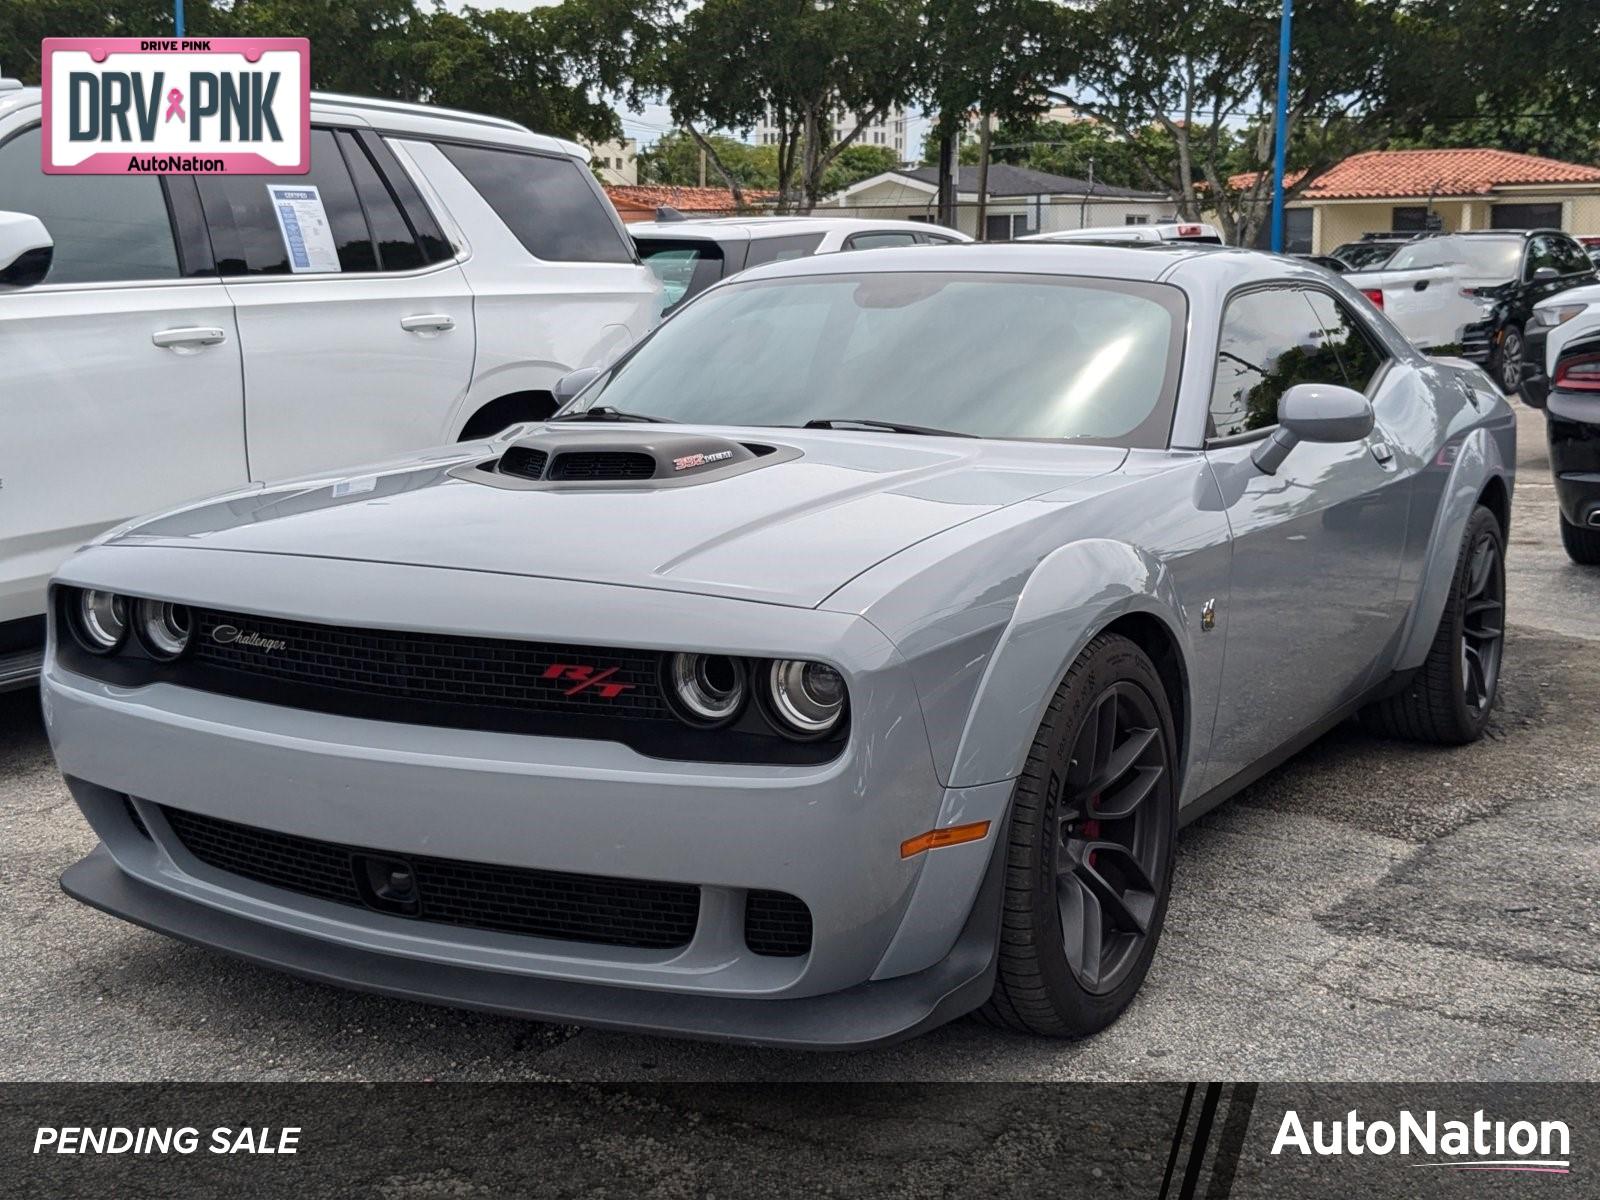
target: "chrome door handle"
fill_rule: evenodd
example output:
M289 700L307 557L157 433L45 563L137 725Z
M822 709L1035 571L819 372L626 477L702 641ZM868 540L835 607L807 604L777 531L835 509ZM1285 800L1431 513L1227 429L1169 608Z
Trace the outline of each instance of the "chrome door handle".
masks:
M217 327L182 327L158 331L152 335L152 344L160 348L174 348L194 346L208 346L220 344L226 340L225 330Z
M453 329L455 325L453 317L447 314L427 314L403 317L400 322L402 329L411 332L444 332Z

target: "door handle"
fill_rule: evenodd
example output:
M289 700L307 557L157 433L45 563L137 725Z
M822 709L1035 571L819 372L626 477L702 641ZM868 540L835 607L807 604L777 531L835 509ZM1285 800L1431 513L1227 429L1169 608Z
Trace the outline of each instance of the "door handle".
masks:
M420 333L431 332L444 332L453 329L455 325L453 317L447 314L425 314L401 318L400 325L403 330Z
M158 331L152 335L152 342L156 347L174 349L182 347L218 345L226 340L225 330L217 327L183 327Z
M1392 463L1394 455L1392 450L1385 442L1373 442L1370 447L1371 454L1380 465L1386 467Z

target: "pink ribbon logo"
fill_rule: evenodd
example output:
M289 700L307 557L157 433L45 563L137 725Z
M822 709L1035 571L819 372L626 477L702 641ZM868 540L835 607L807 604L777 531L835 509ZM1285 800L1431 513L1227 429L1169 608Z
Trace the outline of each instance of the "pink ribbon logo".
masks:
M168 97L169 104L165 115L164 122L169 122L175 117L181 121L187 120L182 106L183 94L181 90L175 87L169 92Z

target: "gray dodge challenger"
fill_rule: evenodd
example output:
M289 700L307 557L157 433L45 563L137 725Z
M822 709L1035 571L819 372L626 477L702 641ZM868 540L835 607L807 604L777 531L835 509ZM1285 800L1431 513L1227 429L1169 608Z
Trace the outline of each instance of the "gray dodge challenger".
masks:
M1339 722L1356 716L1379 736L1463 744L1484 732L1499 680L1515 441L1512 411L1479 368L1420 355L1360 295L1325 272L1265 253L1178 245L1035 244L878 250L771 264L712 287L604 372L567 378L554 419L379 467L240 491L116 529L69 561L55 580L43 698L59 766L101 844L61 879L71 896L130 922L306 978L436 1003L571 1023L796 1047L858 1047L902 1038L968 1013L1035 1035L1086 1036L1113 1021L1141 988L1164 924L1179 829Z

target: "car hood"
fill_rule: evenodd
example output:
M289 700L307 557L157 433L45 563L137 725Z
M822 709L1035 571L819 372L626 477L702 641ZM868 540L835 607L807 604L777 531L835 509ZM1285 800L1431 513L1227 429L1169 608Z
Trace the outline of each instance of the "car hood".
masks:
M337 558L657 588L814 608L847 581L908 546L1014 503L1117 469L1127 454L1121 448L837 431L672 428L673 437L698 435L775 451L737 470L671 480L671 485L510 486L490 472L509 442L489 443L340 477L277 485L190 506L117 530L107 544L151 544L311 558ZM546 426L516 444L542 446L577 432ZM612 442L625 435L647 442L659 427L605 430Z

